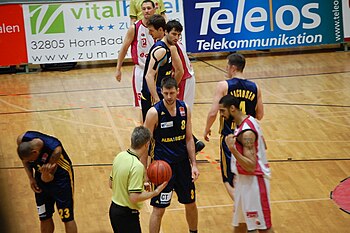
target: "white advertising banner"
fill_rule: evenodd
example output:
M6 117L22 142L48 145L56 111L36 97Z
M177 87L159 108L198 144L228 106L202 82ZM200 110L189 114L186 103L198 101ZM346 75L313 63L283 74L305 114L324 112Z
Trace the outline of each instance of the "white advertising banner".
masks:
M350 0L342 0L343 19L344 31L344 37L346 41L350 41Z
M23 11L25 22L27 51L28 55L28 62L34 64L87 61L106 60L117 59L124 37L130 25L129 10L129 1L123 0L118 0L114 1L105 1L91 2L52 4L35 4L23 5ZM167 15L169 19L179 19L183 25L182 1L178 0L163 1L167 10Z

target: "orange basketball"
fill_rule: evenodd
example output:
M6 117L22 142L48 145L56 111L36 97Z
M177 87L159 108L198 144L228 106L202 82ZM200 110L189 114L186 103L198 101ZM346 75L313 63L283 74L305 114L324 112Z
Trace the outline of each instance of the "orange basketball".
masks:
M172 175L172 170L169 164L166 162L162 160L154 160L149 166L147 170L147 175L149 179L153 184L158 185L162 184L163 182L168 181L171 179Z

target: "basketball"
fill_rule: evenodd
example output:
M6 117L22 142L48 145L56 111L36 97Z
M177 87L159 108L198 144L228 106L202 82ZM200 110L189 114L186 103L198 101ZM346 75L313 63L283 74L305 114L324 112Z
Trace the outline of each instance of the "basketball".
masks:
M169 164L166 162L162 160L154 160L149 166L147 170L147 175L149 179L153 184L158 185L159 185L166 181L169 181L172 176L172 170Z

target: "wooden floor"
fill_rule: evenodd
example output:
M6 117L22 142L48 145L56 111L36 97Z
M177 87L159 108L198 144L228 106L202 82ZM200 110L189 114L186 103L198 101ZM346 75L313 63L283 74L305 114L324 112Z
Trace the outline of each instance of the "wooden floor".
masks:
M87 67L64 72L45 72L10 75L6 74L0 75L0 159L1 209L5 219L9 226L7 232L12 233L24 232L33 233L39 232L39 226L33 194L21 163L17 156L15 140L18 135L27 130L36 130L54 135L62 141L75 166L75 213L79 231L83 233L101 233L112 232L108 216L111 193L108 187L108 179L112 161L117 153L128 147L130 134L133 128L140 124L137 110L132 107L131 66L125 67L123 71L123 79L120 84L114 80L114 66L95 68ZM261 86L265 108L265 116L261 123L268 145L268 156L272 170L271 193L272 221L276 233L304 232L311 233L335 233L350 232L350 216L339 209L330 198L330 193L339 182L350 175L350 52L326 52L285 55L261 54L247 56L246 77L255 81ZM196 184L199 213L199 233L233 232L231 224L233 205L222 184L218 163L218 126L215 122L210 142L198 157L201 176ZM224 79L225 59L200 59L193 63L196 75L196 96L193 114L194 134L202 138L206 117L217 81ZM174 198L164 217L162 227L162 233L177 233L188 232L183 208ZM147 201L141 213L142 231L148 233L148 221L151 209ZM64 232L64 227L55 213L56 232Z

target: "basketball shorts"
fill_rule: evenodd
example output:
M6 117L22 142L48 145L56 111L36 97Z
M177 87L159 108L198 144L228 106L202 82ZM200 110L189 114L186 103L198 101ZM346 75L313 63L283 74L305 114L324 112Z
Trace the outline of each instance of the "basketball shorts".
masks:
M222 179L224 183L227 182L233 187L234 186L233 181L234 177L234 173L231 170L231 153L225 142L225 137L226 136L222 135L220 137L220 163Z
M110 207L109 214L110 220L114 233L141 233L141 229L139 217L139 211L115 204L116 203L112 202Z
M182 80L181 81L179 84L179 90L178 99L182 100L189 106L192 111L194 102L195 94L195 77L193 76L190 78L189 78Z
M270 186L269 179L265 178L262 176L246 175L236 174L235 179L235 189L234 193L235 199L234 206L235 204L235 209L233 219L233 226L237 226L241 223L246 223L247 225L248 231L259 230L257 229L264 230L268 229L272 227L271 218L269 199Z
M56 176L54 181L48 183L44 183L41 181L37 181L39 186L43 191L40 193L35 193L35 197L36 201L38 214L41 221L52 218L54 212L55 212L54 208L55 202L60 217L63 222L68 222L74 220L73 199L73 179L71 179L69 175L64 177L60 177L59 181Z
M145 121L146 115L148 111L152 106L151 96L148 92L147 94L143 92L141 95L141 105L142 115L143 121Z
M153 98L149 92L143 91L141 93L141 106L143 121L145 121L146 115L148 111L155 103L154 99ZM158 95L161 101L164 98L162 94L157 90Z
M195 186L192 180L192 172L190 162L187 158L184 160L174 164L170 164L172 171L172 177L167 185L158 196L153 197L151 200L151 205L156 207L163 208L168 207L171 202L173 191L174 189L178 197L178 201L183 204L189 204L195 202Z
M134 65L132 82L133 92L134 102L134 106L137 107L141 107L141 93L143 81L143 78L144 68L138 65Z

